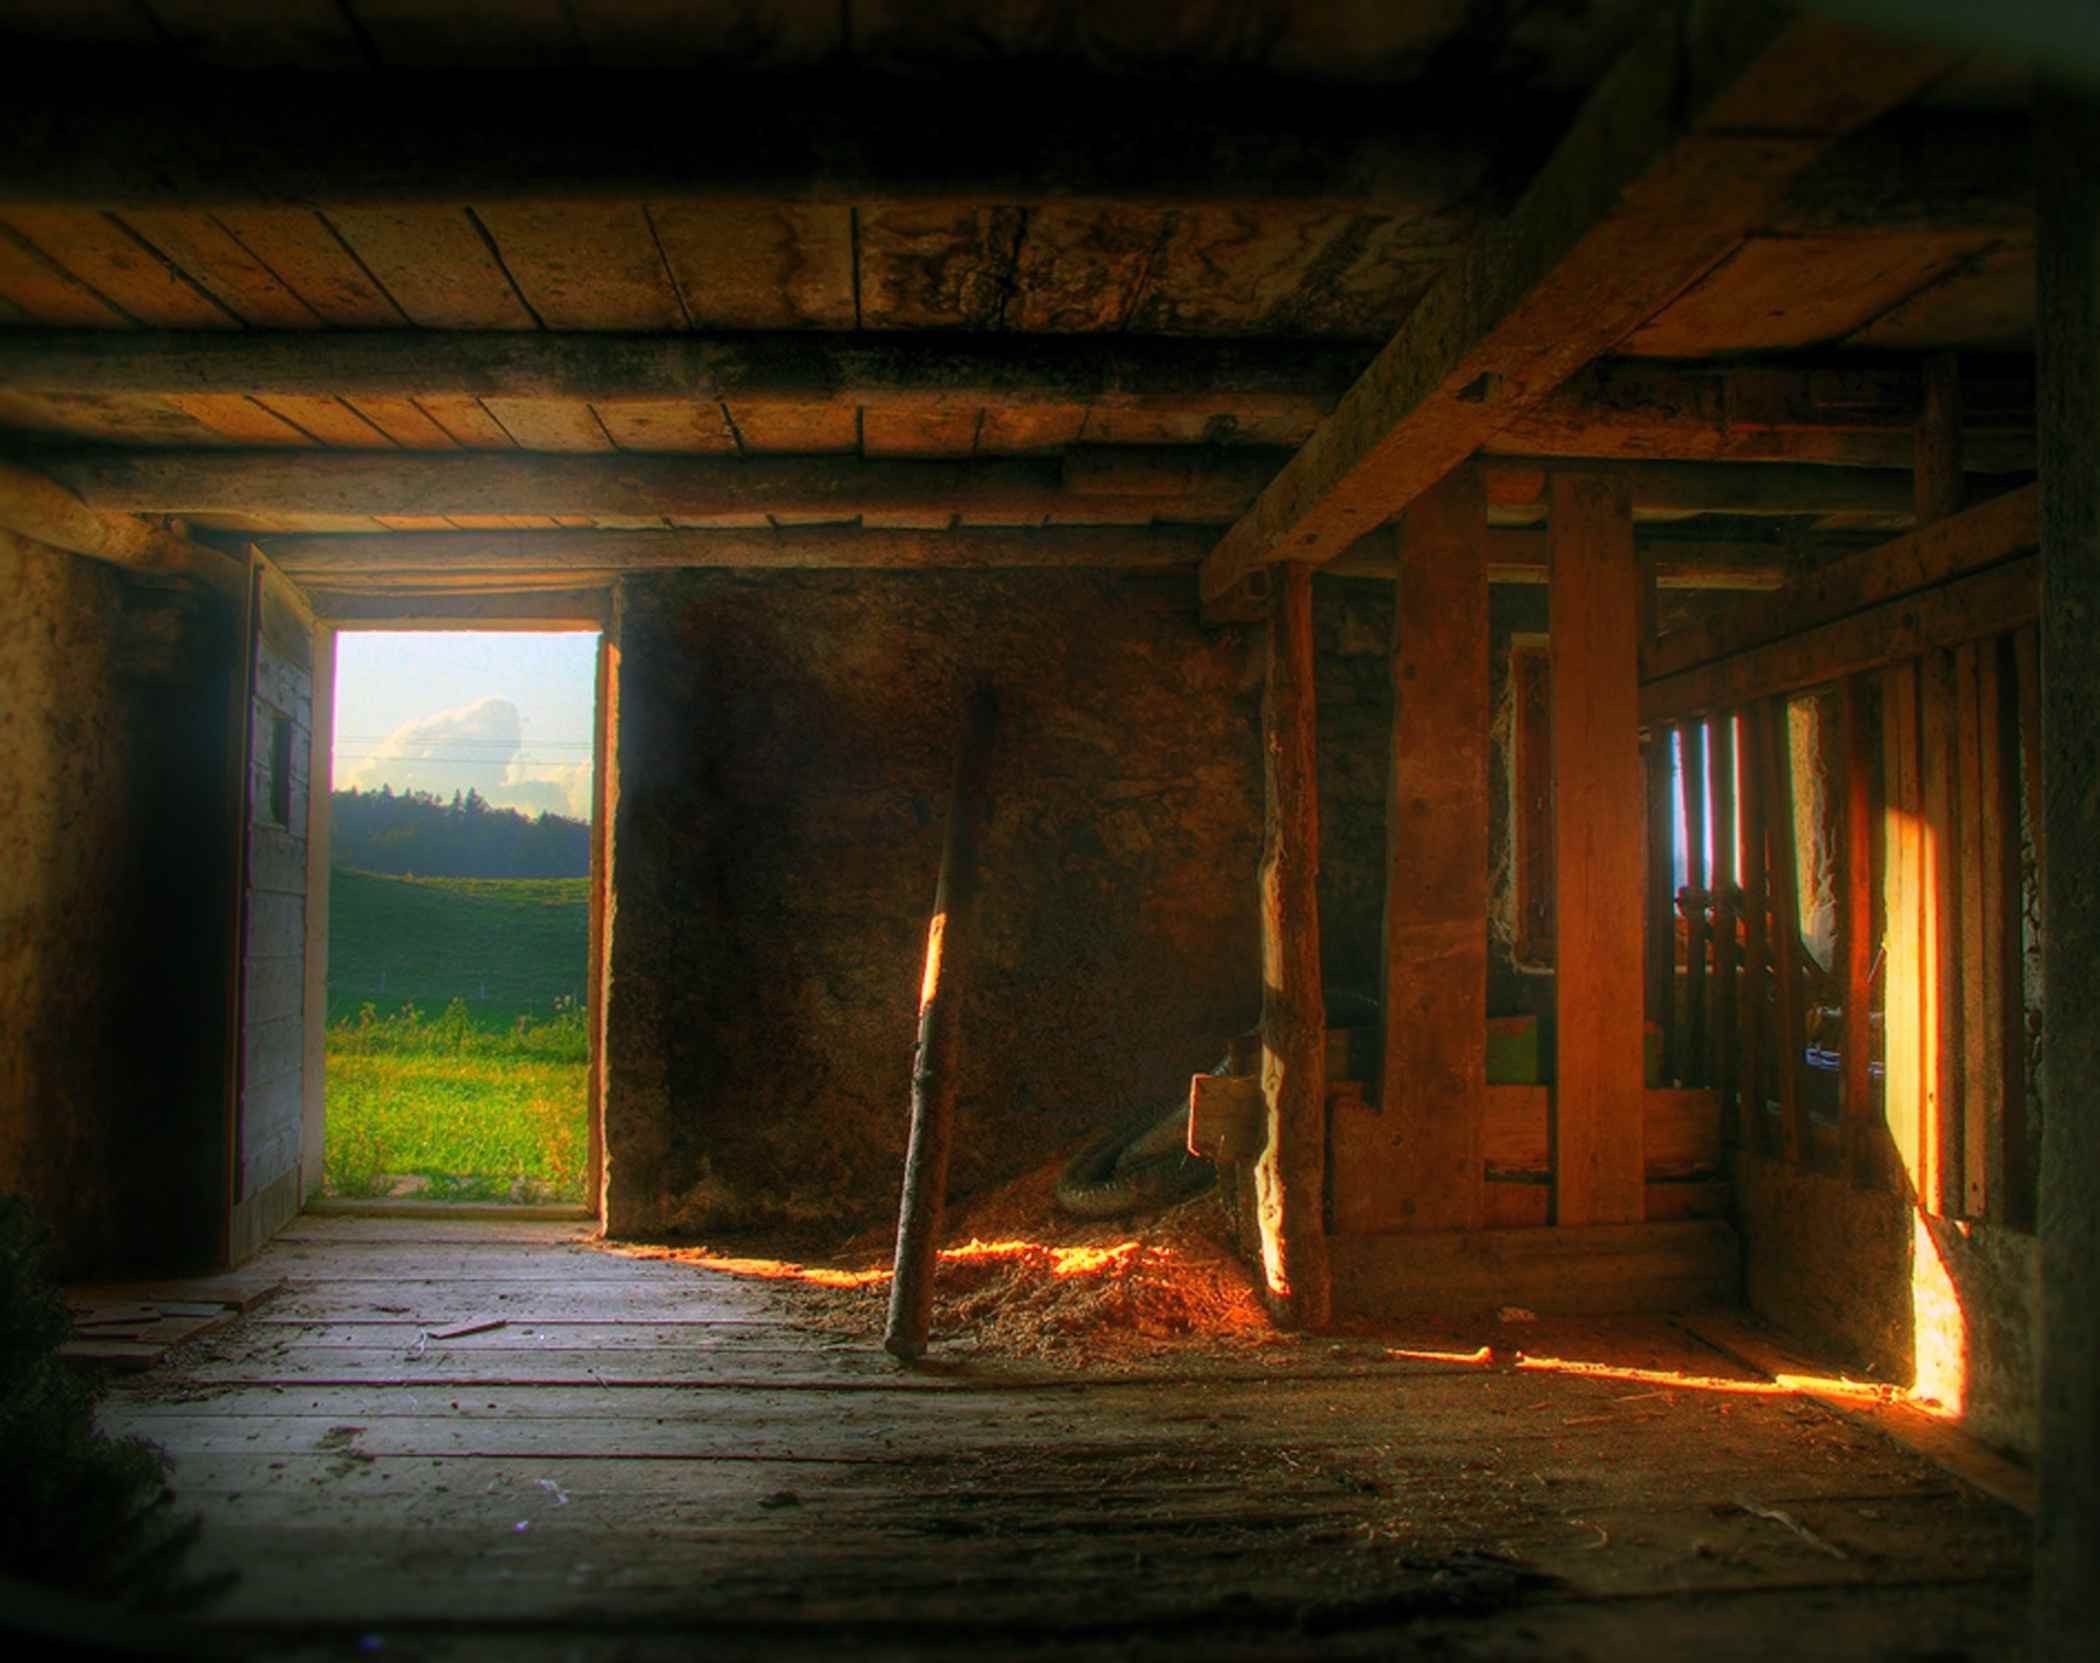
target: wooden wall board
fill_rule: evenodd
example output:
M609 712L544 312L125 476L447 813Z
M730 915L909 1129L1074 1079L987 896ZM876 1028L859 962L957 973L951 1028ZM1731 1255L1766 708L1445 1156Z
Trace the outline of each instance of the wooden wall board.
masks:
M1703 1221L1475 1231L1335 1238L1330 1245L1335 1271L1337 1313L1344 1318L1380 1318L1415 1312L1464 1313L1513 1306L1555 1315L1671 1310L1733 1301L1739 1280L1739 1245L1733 1231L1720 1221Z

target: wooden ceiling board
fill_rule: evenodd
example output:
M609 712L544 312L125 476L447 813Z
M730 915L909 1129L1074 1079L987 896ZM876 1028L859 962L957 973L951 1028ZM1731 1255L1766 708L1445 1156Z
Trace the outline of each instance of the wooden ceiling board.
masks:
M728 405L728 417L744 453L823 454L855 451L860 447L859 412L853 406L828 404L794 405L773 403L744 405Z
M459 447L476 450L503 450L516 448L516 442L496 419L473 397L448 395L427 395L415 401L417 407Z
M381 64L410 68L510 69L563 67L581 59L581 41L572 21L570 0L349 0L350 9Z
M1224 334L1381 339L1390 336L1455 252L1458 232L1450 221L1408 220L1319 209L1244 210L1200 206L1180 212L1153 265L1151 277L1128 322L1133 332L1182 335Z
M861 452L868 457L966 457L974 453L984 412L971 400L944 407L901 410L870 406L861 412Z
M69 394L34 394L0 389L0 428L44 436L158 447L214 447L232 443L192 416L151 395Z
M450 524L460 530L530 530L554 528L555 522L550 517L527 515L459 515L450 517Z
M245 396L220 394L165 394L165 403L214 431L224 440L237 445L270 448L309 448L316 442L309 435Z
M447 450L460 448L457 440L412 399L403 397L351 397L343 402L399 447L415 450Z
M2024 240L2000 245L1963 263L1960 268L1886 312L1847 339L1845 345L1878 350L1918 352L1952 348L2020 353L2034 349L2036 306L2035 252L2032 243Z
M320 321L314 312L213 216L192 211L144 209L124 212L123 222L242 322L255 327L282 329L314 328ZM140 322L158 326L165 322L161 317L141 316Z
M862 327L873 330L950 329L993 331L1007 326L1006 311L1017 292L1017 264L1029 217L1022 208L938 203L876 204L859 212L860 317Z
M442 517L418 516L396 516L380 515L374 517L377 523L389 531L409 532L446 531L456 529L451 521Z
M240 320L178 272L163 255L149 247L121 223L99 210L24 207L9 214L6 224L17 236L129 317L157 325L190 329L238 329Z
M537 325L492 251L479 223L462 207L333 207L328 218L347 246L412 324L428 328L530 329Z
M6 27L37 38L72 45L145 49L159 46L162 39L149 14L134 0L8 0L5 15Z
M695 329L850 328L856 325L852 212L847 207L657 202L649 210L664 257Z
M720 455L736 453L737 442L721 404L709 401L616 401L596 405L596 412L607 433L620 450Z
M163 27L169 50L193 61L233 68L278 67L344 68L364 66L368 61L356 34L334 0L142 0Z
M1962 265L1979 248L1972 233L1938 235L1755 237L1641 328L1617 349L1626 355L1686 359L1800 348L1841 340Z
M1030 455L1054 452L1078 441L1088 424L1088 410L1083 405L988 407L976 440L979 455Z
M574 0L575 23L590 63L610 67L673 68L733 58L740 67L783 68L815 63L836 55L844 48L846 4L839 0L715 0L702 6L690 0Z
M313 210L302 208L249 208L223 211L216 216L225 229L294 292L320 322L343 328L395 328L404 321L401 313L350 252L329 223Z
M342 401L320 397L255 395L255 403L326 447L357 449L395 449L391 439Z
M22 320L36 324L81 328L124 329L133 327L130 320L79 279L60 267L23 238L0 223L0 295L14 307Z
M615 447L589 405L581 401L492 397L482 400L482 407L501 425L518 447L526 450L565 453L612 451Z
M675 330L685 328L685 316L645 209L640 204L518 202L476 206L476 215L494 239L502 262L533 313L550 329Z

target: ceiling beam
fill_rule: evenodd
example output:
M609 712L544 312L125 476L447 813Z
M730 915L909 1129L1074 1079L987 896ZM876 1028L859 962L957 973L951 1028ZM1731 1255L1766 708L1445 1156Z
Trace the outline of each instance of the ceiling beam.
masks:
M1770 220L1788 188L1830 144L1915 94L1954 61L1940 50L1902 46L1748 0L1676 11L1679 27L1648 29L1602 82L1506 221L1489 227L1445 270L1379 357L1203 564L1201 593L1216 601L1270 561L1323 562L1396 513L1577 370L1603 354Z
M1566 115L1550 96L1499 109L1470 88L1420 89L1406 99L1339 95L1328 84L1044 76L1036 67L988 64L937 79L854 70L729 73L706 78L705 112L695 111L690 75L447 74L441 94L376 102L372 82L356 76L186 73L175 79L100 82L18 73L0 146L0 202L217 208L549 201L717 200L812 205L941 200L1029 206L1078 201L1148 205L1292 203L1374 212L1432 213L1476 194L1513 163L1529 168ZM1113 108L1113 122L1083 116Z
M166 529L128 515L95 510L45 474L0 461L0 529L34 541L152 577L197 581L224 592L239 593L245 588L245 565Z
M1105 569L1131 571L1192 569L1210 545L1210 535L1199 528L1157 526L1140 528L920 531L808 526L775 532L701 529L262 535L252 541L275 565L310 588L467 589L497 583L571 584L633 573L689 568L883 570ZM1779 586L1787 564L1774 544L1750 541L1658 539L1650 544L1660 585L1667 588L1765 590ZM1491 583L1545 582L1548 554L1545 536L1534 530L1490 532L1484 549ZM1391 577L1395 566L1391 533L1381 531L1328 566L1336 576Z
M868 460L852 456L726 458L653 455L152 450L102 449L39 453L37 465L95 511L244 517L259 520L537 516L754 526L773 516L821 523L869 517L940 529L953 518L972 524L1030 526L1052 521L1098 526L1229 522L1264 487L1288 453L1259 448L1181 447L1077 447L1053 459ZM1783 518L1860 513L1908 519L1915 505L1910 472L1796 464L1620 462L1584 464L1624 479L1637 514L1647 521L1714 513ZM1501 456L1481 463L1491 520L1500 525L1532 524L1543 518L1552 459Z

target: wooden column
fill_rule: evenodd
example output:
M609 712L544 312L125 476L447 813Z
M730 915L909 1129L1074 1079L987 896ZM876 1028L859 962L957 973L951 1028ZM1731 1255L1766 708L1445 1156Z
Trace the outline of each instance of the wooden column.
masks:
M1555 1221L1563 1225L1637 1222L1643 1218L1642 775L1639 755L1637 665L1641 576L1634 549L1630 506L1624 485L1599 476L1563 472L1552 480L1550 613L1553 737L1557 1035L1553 1125Z
M1317 895L1319 832L1311 568L1288 562L1275 568L1269 607L1267 667L1263 720L1266 827L1260 882L1263 978L1262 1079L1267 1126L1265 1146L1255 1166L1256 1207L1266 1302L1275 1320L1287 1327L1320 1328L1329 1320L1331 1289L1325 1230L1325 1010Z
M2035 1567L2035 1656L2042 1663L2087 1657L2100 1620L2100 1367L2100 1008L2090 996L2094 964L2100 963L2100 863L2094 860L2094 800L2100 788L2100 519L2100 172L2100 107L2043 86L2036 95L2038 214L2038 407L2043 511L2040 693L2044 803L2042 840L2054 857L2043 869L2046 1081L2040 1173L2041 1341L2040 1484Z
M1489 692L1485 506L1477 473L1465 466L1411 506L1401 524L1393 651L1394 718L1387 812L1388 852L1384 922L1383 996L1385 1043L1379 1102L1400 1156L1391 1186L1388 1229L1473 1230L1481 1227L1486 1044L1486 958Z

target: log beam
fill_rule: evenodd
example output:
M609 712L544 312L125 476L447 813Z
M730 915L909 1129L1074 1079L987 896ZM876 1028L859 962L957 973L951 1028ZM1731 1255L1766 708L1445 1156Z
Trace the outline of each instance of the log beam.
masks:
M1479 238L1439 278L1377 360L1205 562L1200 591L1215 601L1269 561L1324 563L1419 495L1530 405L1615 344L1737 247L1826 146L1910 97L1951 62L1941 52L1897 46L1759 3L1695 9L1681 29L1647 29L1603 82L1507 221Z
M1263 973L1262 1088L1267 1111L1265 1145L1254 1168L1263 1293L1272 1315L1285 1328L1319 1329L1328 1322L1331 1294L1325 1223L1326 1087L1326 1023L1318 907L1319 830L1314 645L1309 567L1285 566L1270 604L1263 728L1266 828L1260 876L1260 915Z
M198 581L232 595L245 593L245 566L177 534L127 515L97 511L57 482L27 468L0 461L0 528L46 545L154 577Z

